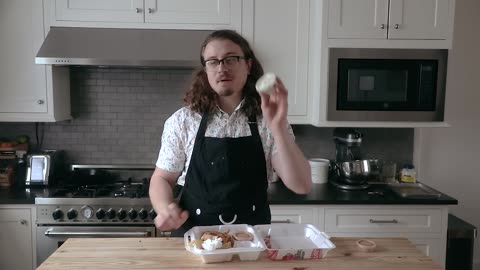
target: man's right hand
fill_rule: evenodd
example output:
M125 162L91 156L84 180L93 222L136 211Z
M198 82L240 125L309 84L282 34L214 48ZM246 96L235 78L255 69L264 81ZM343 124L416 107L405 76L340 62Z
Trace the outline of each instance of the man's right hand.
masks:
M187 210L183 210L175 203L171 203L166 207L165 207L158 212L156 217L154 220L157 229L164 231L168 231L175 230L185 223L188 218L189 214Z

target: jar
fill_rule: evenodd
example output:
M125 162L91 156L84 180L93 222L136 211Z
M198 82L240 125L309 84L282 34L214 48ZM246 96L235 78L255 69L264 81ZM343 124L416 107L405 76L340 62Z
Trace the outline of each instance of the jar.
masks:
M410 164L406 164L408 165L404 165L401 171L400 176L400 181L406 183L415 183L416 181L416 172L414 166Z

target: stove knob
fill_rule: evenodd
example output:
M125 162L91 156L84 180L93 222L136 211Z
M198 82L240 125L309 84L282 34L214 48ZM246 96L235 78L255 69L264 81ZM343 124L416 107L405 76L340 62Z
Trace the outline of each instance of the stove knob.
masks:
M72 208L73 209L68 210L67 214L67 218L71 220L72 219L76 218L77 216L77 212L76 210Z
M106 213L106 217L109 219L114 219L116 214L115 209L114 211L111 207Z
M153 208L151 211L150 209L149 215L152 220L154 220L157 215L155 211L154 210Z
M138 215L136 210L132 208L131 208L128 213L128 217L132 220L134 220Z
M127 214L125 210L121 209L120 209L117 214L118 218L121 220L123 220L126 216Z
M94 211L92 207L88 206L84 205L86 206L83 206L80 210L80 212L81 216L82 216L87 219L91 219L93 217L94 213Z
M147 219L148 215L148 212L144 209L142 208L139 212L139 217L143 220Z
M63 213L60 209L56 209L52 214L53 219L56 220L61 219L63 217Z
M103 219L105 216L105 210L101 208L100 208L96 211L96 215L97 219Z

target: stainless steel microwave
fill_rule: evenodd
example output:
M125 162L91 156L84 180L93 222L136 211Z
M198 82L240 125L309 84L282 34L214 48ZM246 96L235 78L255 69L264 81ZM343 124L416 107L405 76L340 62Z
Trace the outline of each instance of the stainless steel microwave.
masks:
M335 48L330 49L327 120L334 121L444 121L444 114L446 72L448 51L435 49L367 49Z

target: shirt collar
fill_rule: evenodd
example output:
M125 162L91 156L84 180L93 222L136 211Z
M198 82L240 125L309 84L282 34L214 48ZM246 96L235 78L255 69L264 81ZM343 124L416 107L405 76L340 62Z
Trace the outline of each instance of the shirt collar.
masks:
M217 103L216 110L215 114L220 117L220 116L224 115L228 117L228 114L221 109L218 105ZM242 107L244 103L245 99L242 99L241 101L235 109L233 113L231 114L233 115L237 113L237 111L239 111Z

